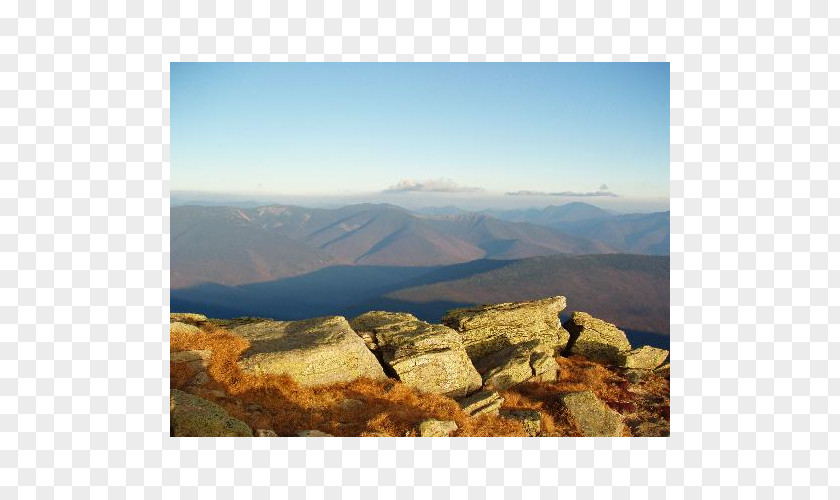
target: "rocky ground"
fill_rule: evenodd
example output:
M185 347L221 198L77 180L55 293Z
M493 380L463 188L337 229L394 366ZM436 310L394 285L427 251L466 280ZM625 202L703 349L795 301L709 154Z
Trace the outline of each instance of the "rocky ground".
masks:
M668 351L646 346L633 349L620 329L585 313L576 312L561 326L557 316L565 306L564 296L537 301L502 304L450 311L440 324L428 324L409 314L373 311L349 320L336 316L289 322L252 318L213 320L197 314L172 313L170 331L171 369L171 435L180 436L668 436L670 415Z

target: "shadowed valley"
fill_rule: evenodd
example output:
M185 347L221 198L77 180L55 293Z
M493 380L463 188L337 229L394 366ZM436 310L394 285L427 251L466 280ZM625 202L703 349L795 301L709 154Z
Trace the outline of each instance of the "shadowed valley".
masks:
M337 209L315 209L284 205L251 208L188 206L172 207L171 310L192 311L218 318L257 316L291 320L335 314L351 316L370 310L407 311L426 321L437 322L448 309L479 304L529 300L560 294L570 297L569 310L586 310L620 326L632 337L644 338L647 344L667 347L669 328L669 257L618 253L614 249L639 248L641 253L667 252L667 213L616 216L583 202L537 210L497 212L493 215L439 209L436 215L419 214L391 205L355 205ZM586 238L525 220L561 226Z

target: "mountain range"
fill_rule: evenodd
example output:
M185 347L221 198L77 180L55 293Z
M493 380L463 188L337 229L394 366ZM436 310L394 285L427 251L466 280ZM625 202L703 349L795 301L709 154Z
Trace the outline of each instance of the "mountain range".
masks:
M438 322L445 310L478 304L526 300L559 294L575 298L568 310L585 310L627 329L668 335L669 327L669 302L668 213L615 215L583 202L537 210L467 212L447 207L433 214L412 212L393 205L360 204L336 209L307 208L285 204L249 208L218 206L176 206L171 208L171 310L192 311L215 317L264 316L279 319L296 319L333 314L355 315L370 310L408 311L427 321Z
M525 221L511 221L473 212L450 215L429 215L413 213L400 207L384 204L359 204L336 209L306 208L288 205L276 205L253 208L209 206L177 206L171 208L171 287L181 288L202 283L237 285L289 277L332 265L425 266L447 265L481 259L515 259L558 254L598 254L622 251L621 245L608 244L596 238L565 232L557 228Z
M512 210L507 211L487 210L482 212L504 220L516 222L528 222L556 229L566 234L584 238L601 243L616 251L631 253L657 255L669 255L670 215L668 211L662 212L635 214L613 214L595 206L581 202L574 202L559 206L549 206L544 209Z

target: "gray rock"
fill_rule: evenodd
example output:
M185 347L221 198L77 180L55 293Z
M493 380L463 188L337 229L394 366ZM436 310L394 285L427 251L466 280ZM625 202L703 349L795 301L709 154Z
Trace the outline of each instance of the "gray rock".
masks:
M455 398L462 397L475 391L481 386L481 377L472 364L463 347L460 337L456 331L442 325L430 324L419 320L411 314L374 311L360 315L352 320L351 325L356 331L363 335L367 334L376 339L377 350L383 362L404 385L426 392L437 393Z
M622 437L626 428L620 414L611 409L604 403L591 391L587 391L568 393L560 396L560 400L572 418L577 424L584 436L605 437Z
M255 431L254 436L257 437L278 437L278 434L274 431L270 429L259 429Z
M587 313L575 311L563 326L571 333L571 347L567 350L572 354L580 354L591 360L613 365L623 365L625 358L625 354L632 348L626 337L625 333L614 325L593 317Z
M541 344L538 338L524 343L510 346L482 358L476 362L476 367L482 375L484 387L501 390L509 388L529 380L550 381L556 379L559 366L551 354L551 349Z
M476 360L503 349L508 346L536 340L553 351L565 348L570 334L559 325L558 314L565 308L566 300L562 295L541 300L490 305L474 308L457 309L447 312L442 321L446 325L456 330L460 333L465 348L471 359Z
M649 346L643 346L623 354L624 357L622 365L628 368L651 370L655 369L661 365L667 358L669 354L668 350L661 349Z
M349 381L362 377L377 379L386 379L383 369L376 358L342 316L332 316L299 321L264 321L236 327L232 331L250 341L250 347L242 356L239 365L243 371L258 374L286 374L303 386L323 385Z
M519 421L528 437L535 437L539 435L541 430L541 416L538 410L502 410L499 414L500 417Z
M224 437L233 436L253 436L252 432L247 424L231 416L219 405L188 393L173 388L170 392L170 424L173 436L177 437L198 436Z
M498 393L489 391L480 391L476 393L460 400L458 402L464 412L471 416L476 416L486 414L497 415L504 400Z
M457 424L453 421L445 421L433 419L427 419L420 422L417 426L418 433L420 437L448 437L450 433L456 431L458 428Z
M534 376L532 380L544 382L549 382L557 380L559 369L559 365L551 354L547 352L539 350L535 350L531 355L530 362Z

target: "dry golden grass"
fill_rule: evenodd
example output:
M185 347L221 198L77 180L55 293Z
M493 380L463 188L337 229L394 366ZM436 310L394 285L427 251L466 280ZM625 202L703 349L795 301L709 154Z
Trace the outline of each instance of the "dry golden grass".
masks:
M390 436L416 436L415 425L426 417L454 421L459 425L455 436L525 436L524 431L518 422L493 416L470 418L453 399L441 395L421 393L393 380L381 381L362 378L350 382L310 388L298 385L289 376L255 375L242 372L236 362L249 345L247 341L209 323L203 323L201 334L173 334L170 338L170 351L207 349L213 351L207 372L214 383L192 391L223 406L230 414L246 422L254 429L272 429L280 435L293 435L300 430L317 430L339 436L385 435ZM189 378L183 368L176 368L173 363L171 388L183 389ZM340 404L347 399L359 400L361 404Z
M581 356L573 356L569 358L559 357L555 358L560 366L557 380L552 382L532 382L524 383L501 393L505 400L502 408L519 409L532 409L540 411L542 416L542 426L544 435L570 436L581 436L581 431L558 401L558 395L564 393L591 390L609 406L620 413L635 415L640 422L655 415L663 417L661 410L656 407L655 401L630 390L630 385L626 379L603 365L588 360ZM651 377L644 383L657 385L658 396L667 398L669 390L667 381L657 377ZM645 403L645 407L653 410L648 413L639 412L639 403ZM641 393L647 394L648 390L643 386Z
M670 436L670 381L669 377L652 376L635 385L631 389L638 403L633 411L625 414L625 421L632 430L634 435L641 436Z
M191 392L220 404L232 415L244 421L254 429L270 429L281 435L294 435L301 430L317 430L338 436L414 436L416 424L426 418L455 421L459 427L454 436L525 436L520 422L490 415L470 419L453 399L440 395L419 392L393 380L382 381L362 378L350 382L316 387L302 387L287 376L257 375L242 372L237 365L238 358L250 346L246 340L209 323L201 323L201 334L171 334L170 351L212 350L208 371L211 381L200 389L190 388ZM662 409L653 405L652 413L636 411L633 402L643 400L648 404L667 399L669 387L666 382L649 381L643 397L628 390L628 382L604 366L579 357L567 358L559 357L560 371L557 382L525 383L500 393L505 400L502 409L531 409L540 411L543 435L580 436L580 431L558 402L558 394L591 389L611 407L638 420L636 429L646 418L662 414ZM171 363L171 388L183 389L194 374L184 364ZM356 400L362 403L353 404L344 400Z

